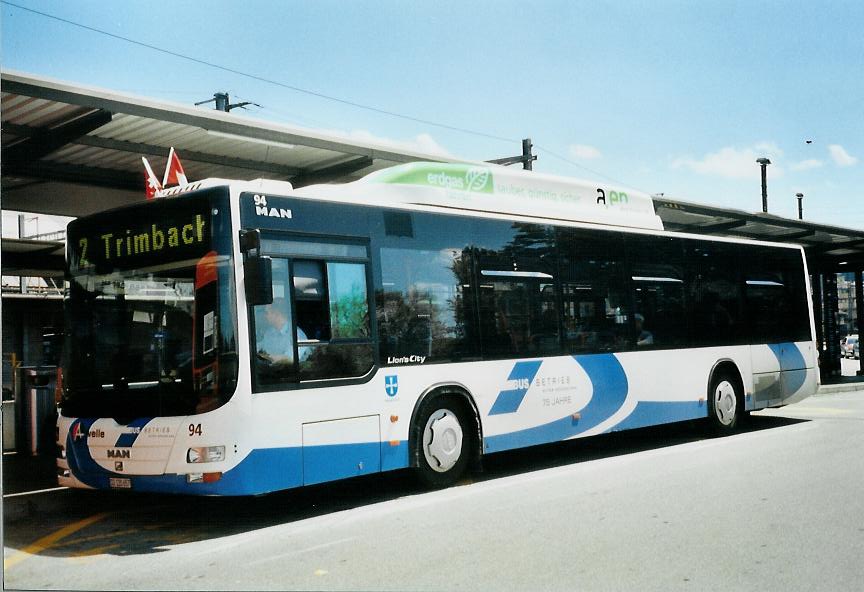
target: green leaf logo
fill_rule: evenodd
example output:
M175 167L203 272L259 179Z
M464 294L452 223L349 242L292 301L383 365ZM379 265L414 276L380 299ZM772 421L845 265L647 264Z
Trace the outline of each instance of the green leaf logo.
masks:
M491 176L488 169L477 168L467 169L465 176L467 184L466 190L476 192L489 192L486 187L490 180Z

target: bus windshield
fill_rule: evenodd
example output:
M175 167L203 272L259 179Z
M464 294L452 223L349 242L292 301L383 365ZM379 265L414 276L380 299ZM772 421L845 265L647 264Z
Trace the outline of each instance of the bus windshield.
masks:
M71 222L68 233L67 286L65 303L64 392L61 408L65 415L124 418L190 414L214 409L229 399L237 383L236 326L228 201L215 192L205 196L190 196L163 200Z

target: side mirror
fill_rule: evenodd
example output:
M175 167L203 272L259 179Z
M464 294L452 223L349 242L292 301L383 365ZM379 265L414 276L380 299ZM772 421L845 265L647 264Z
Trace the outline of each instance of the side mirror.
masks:
M260 255L260 231L256 229L245 229L240 231L240 249L246 256L244 263L245 286L247 302L251 306L267 304L271 304L273 299L272 292L272 258ZM250 255L250 251L254 251L255 255Z
M248 257L244 262L244 267L245 285L247 304L254 306L256 305L271 304L273 300L272 289L273 278L272 273L272 258L265 256L256 255Z

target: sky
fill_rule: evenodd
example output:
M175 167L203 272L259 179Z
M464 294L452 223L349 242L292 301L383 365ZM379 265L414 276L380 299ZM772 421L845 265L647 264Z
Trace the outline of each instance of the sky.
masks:
M379 0L375 1L155 0L0 0L3 68L188 105L226 90L233 100L258 102L242 115L365 139L394 142L405 148L483 160L520 154L522 138L531 137L537 157L535 171L616 184L673 199L755 211L762 209L759 157L768 157L768 205L771 213L796 219L798 191L804 194L804 220L864 230L864 3L857 1L557 1ZM31 12L45 13L90 29Z

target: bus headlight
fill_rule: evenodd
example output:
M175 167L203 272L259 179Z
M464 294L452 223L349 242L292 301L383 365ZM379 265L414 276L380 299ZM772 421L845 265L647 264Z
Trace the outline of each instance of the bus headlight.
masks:
M187 463L204 463L217 462L225 460L225 446L211 446L207 447L197 447L189 448L187 454Z

